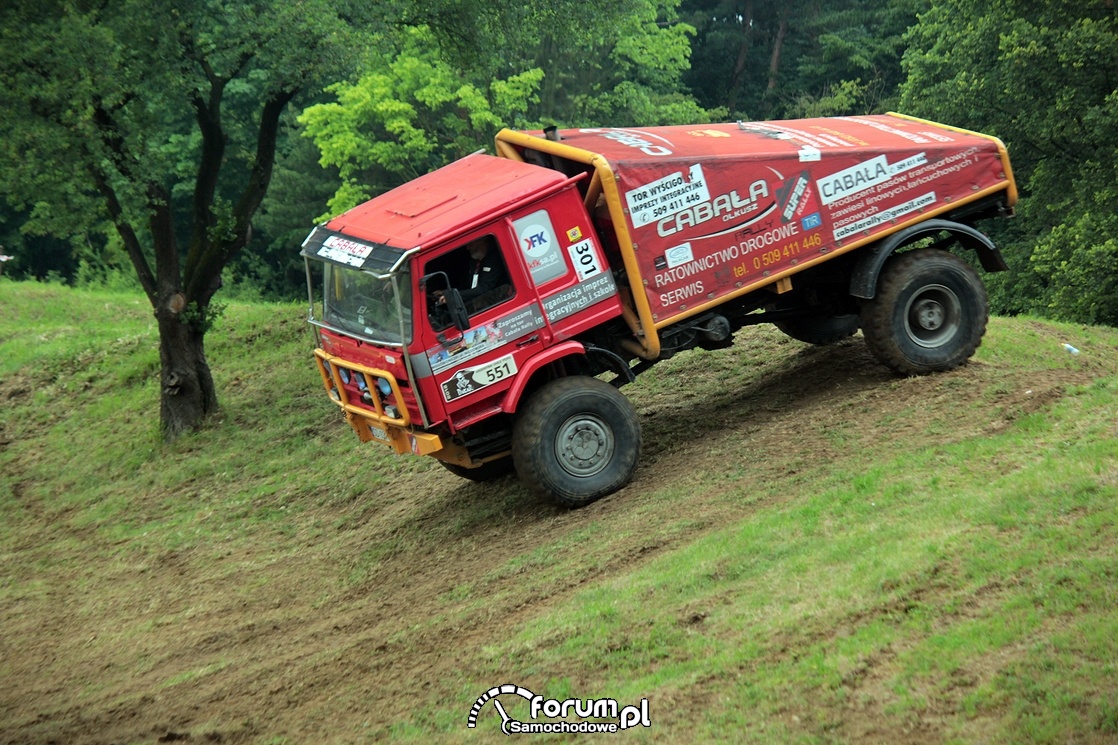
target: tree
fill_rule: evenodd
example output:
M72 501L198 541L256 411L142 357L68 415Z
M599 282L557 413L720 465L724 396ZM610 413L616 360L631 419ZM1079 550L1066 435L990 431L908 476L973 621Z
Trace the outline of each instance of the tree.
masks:
M904 48L903 35L929 0L779 0L685 0L680 15L697 29L693 66L686 78L703 106L727 106L733 115L745 118L787 118L875 112L889 106L903 77L900 62Z
M545 71L538 104L530 110L539 121L567 126L640 126L703 123L725 112L705 110L689 93L683 79L690 67L691 41L696 29L679 18L680 0L631 0L627 3L603 4L596 12L592 33L573 34L551 25L540 28L536 55L530 59L531 65Z
M330 214L337 214L369 198L373 189L393 187L477 150L501 127L522 119L544 73L537 68L482 84L473 84L465 73L442 57L429 28L415 28L404 34L397 52L377 55L370 71L354 82L339 82L328 89L338 100L308 107L299 118L307 134L321 150L321 164L338 167L343 183L329 203Z
M308 107L299 118L306 132L322 152L321 163L339 169L343 182L328 207L334 215L371 196L491 144L493 134L502 127L533 128L556 122L563 126L640 125L707 122L711 116L683 91L681 76L688 66L690 26L676 22L677 0L627 0L613 4L589 5L577 0L557 0L549 4L497 6L502 22L483 29L485 42L470 50L439 48L438 35L428 28L413 28L370 56L365 73L355 81L343 81L328 88L337 100Z
M296 124L285 128L277 149L276 161L269 190L254 220L252 241L248 249L239 253L223 272L223 285L234 288L244 296L283 301L306 295L305 265L297 250L330 199L338 188L339 174L337 168L322 166L319 162L320 154L316 146L306 137L302 128ZM294 118L294 111L284 118Z
M215 316L214 295L220 287L222 270L249 242L254 216L269 188L284 111L298 94L341 77L358 62L368 46L363 29L377 28L381 34L419 23L441 30L451 44L469 45L472 18L484 19L487 4L472 0L359 4L343 0L209 0L203 3L186 0L15 0L0 8L0 109L0 189L16 209L29 215L22 232L71 238L99 231L106 214L154 310L159 331L161 367L160 425L168 439L201 424L217 408L217 396L204 348L204 337Z
M910 112L1000 136L1009 148L1022 195L1019 221L1004 235L1011 272L993 283L992 301L999 312L1037 312L1071 320L1118 325L1118 187L1118 27L1113 0L1035 2L1012 0L992 4L969 0L939 0L910 32L902 104Z

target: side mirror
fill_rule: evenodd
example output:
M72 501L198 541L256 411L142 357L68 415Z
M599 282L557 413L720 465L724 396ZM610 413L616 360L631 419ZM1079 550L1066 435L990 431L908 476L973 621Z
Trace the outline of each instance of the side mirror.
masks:
M458 290L450 286L449 279L445 272L440 271L423 276L420 280L420 287L425 293L432 289L441 292L445 302L444 308L449 316L451 324L460 331L464 332L470 328L469 316L463 300ZM429 284L436 285L432 288L428 288Z
M446 306L449 312L452 323L458 330L464 332L470 328L469 316L463 300L458 289L454 288L449 288L443 292L446 302Z

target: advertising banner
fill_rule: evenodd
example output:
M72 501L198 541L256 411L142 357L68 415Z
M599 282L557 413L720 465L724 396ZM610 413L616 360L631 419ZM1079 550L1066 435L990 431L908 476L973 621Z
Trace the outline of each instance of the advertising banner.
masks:
M770 283L773 276L856 242L863 242L1008 184L997 141L921 121L884 115L777 122L722 124L647 130L591 129L564 133L566 143L605 155L613 165L653 316L658 323L742 288Z

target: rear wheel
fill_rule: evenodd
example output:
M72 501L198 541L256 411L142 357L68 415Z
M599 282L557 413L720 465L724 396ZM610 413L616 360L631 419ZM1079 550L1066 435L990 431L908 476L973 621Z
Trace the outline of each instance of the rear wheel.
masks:
M880 362L902 374L919 374L953 369L968 360L980 344L988 319L988 304L985 290L975 270L956 256L940 249L922 249L894 256L885 265L879 279L876 296L863 304L861 314L863 332L870 350Z
M619 489L630 481L635 470L640 450L640 423L629 400L614 387L598 379L585 377L570 377L550 382L534 394L519 414L513 431L512 452L518 475L528 488L562 506L581 507Z

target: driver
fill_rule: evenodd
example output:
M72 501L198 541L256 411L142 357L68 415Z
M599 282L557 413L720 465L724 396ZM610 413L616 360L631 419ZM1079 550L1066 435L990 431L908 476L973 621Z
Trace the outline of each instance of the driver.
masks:
M467 304L483 295L509 283L504 264L497 251L491 250L491 237L482 237L465 245L470 257L470 270L467 281L467 286L459 289L460 296ZM442 290L436 292L439 304L445 304L445 297Z

